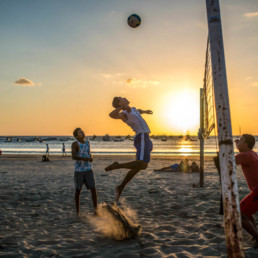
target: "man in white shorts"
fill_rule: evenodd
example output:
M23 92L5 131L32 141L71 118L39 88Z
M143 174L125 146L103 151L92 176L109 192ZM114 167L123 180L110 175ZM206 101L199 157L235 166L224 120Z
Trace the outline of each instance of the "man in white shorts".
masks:
M153 145L149 137L150 130L146 122L142 117L141 114L152 114L152 110L146 110L146 111L134 108L129 106L129 101L125 98L119 97L115 97L112 104L115 109L108 115L114 119L120 119L133 129L135 133L134 141L134 145L137 151L136 156L136 160L131 162L121 163L115 162L104 169L107 171L118 169L125 168L130 170L125 177L120 185L116 187L116 201L118 201L121 194L123 190L126 185L138 172L147 168L150 161L150 154L152 150Z

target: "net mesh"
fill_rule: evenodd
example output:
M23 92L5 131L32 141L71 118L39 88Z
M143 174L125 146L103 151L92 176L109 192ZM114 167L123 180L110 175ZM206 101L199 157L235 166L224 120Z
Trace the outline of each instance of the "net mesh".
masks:
M203 116L204 126L202 134L203 137L206 138L211 134L215 127L215 105L214 96L213 77L211 59L211 54L209 40L208 38L207 43L206 53L205 68L203 87L203 93L202 97L203 105L203 109L204 118Z

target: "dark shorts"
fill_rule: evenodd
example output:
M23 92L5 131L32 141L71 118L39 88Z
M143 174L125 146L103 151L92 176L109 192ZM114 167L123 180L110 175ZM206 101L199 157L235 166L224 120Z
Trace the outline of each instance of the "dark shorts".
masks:
M150 141L149 134L147 133L139 133L141 134L137 134L134 139L134 145L137 151L136 155L137 159L138 160L143 161L147 163L151 162L150 161L150 154L152 150L153 146L151 139Z
M95 181L94 174L92 170L88 171L80 172L74 172L74 178L75 188L79 190L81 190L84 183L87 188L87 189L91 189L95 188Z
M255 191L251 191L240 203L240 208L241 212L250 217L258 211L258 187L253 190Z

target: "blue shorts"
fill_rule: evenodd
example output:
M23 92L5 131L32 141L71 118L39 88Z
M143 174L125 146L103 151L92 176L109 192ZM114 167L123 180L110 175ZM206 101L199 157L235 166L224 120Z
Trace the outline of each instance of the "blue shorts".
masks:
M140 133L136 135L134 139L134 145L137 151L136 155L137 159L137 160L146 162L147 163L151 162L150 161L150 154L153 148L153 145L151 139L150 141L149 134L147 133Z
M171 167L171 169L178 171L179 169L179 164L175 163L169 167Z

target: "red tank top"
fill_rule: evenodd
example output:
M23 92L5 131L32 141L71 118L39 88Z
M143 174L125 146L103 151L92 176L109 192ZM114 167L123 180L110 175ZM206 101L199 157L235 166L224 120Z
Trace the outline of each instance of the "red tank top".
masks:
M242 169L248 185L249 189L252 191L256 188L258 187L258 156L254 151L250 150L249 151L243 152L240 153L236 155L236 164L241 165Z

